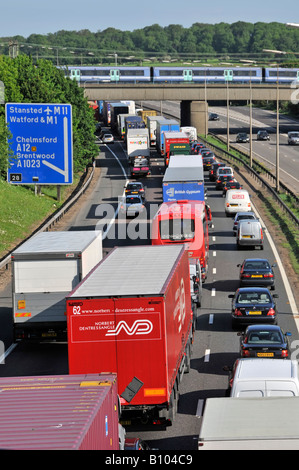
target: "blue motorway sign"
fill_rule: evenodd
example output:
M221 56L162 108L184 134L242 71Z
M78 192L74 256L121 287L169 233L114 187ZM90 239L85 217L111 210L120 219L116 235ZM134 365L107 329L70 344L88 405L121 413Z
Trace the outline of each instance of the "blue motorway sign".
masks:
M6 121L12 136L10 142L15 158L12 162L8 171L8 181L15 184L27 184L62 185L71 184L73 180L72 115L71 105L66 104L6 103Z

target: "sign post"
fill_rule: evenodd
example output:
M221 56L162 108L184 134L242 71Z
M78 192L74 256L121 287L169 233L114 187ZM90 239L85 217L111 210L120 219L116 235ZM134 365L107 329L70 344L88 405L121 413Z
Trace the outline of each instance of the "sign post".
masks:
M56 104L6 103L6 121L12 136L9 142L15 158L12 162L8 170L7 181L14 184L65 185L72 184L73 180L72 116L72 109L70 104Z

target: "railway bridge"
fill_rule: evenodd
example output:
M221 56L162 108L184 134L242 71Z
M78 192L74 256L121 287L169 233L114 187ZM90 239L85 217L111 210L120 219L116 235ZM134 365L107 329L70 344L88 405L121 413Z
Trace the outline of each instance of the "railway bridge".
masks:
M117 82L113 83L86 83L79 84L84 90L85 96L90 100L113 100L117 101L122 100L147 101L175 101L180 102L181 116L181 126L195 126L200 134L204 134L208 117L208 102L219 101L217 102L225 101L230 103L236 101L245 101L249 103L251 101L292 101L295 103L299 101L299 89L297 84L270 84L260 83L234 84L229 82L221 84L198 84L190 83L168 84L151 83L141 84L130 84Z

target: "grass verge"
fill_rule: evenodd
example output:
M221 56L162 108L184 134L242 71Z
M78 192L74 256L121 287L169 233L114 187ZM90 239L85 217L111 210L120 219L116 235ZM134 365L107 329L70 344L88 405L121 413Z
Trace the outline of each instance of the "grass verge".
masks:
M50 186L42 187L42 195L35 195L34 187L28 187L10 184L0 179L0 259L21 240L27 237L44 220L51 214L60 207L66 198L70 187L62 187L61 194L61 200L57 202L57 192L56 187ZM78 179L76 176L75 181L71 187L75 188L78 183Z

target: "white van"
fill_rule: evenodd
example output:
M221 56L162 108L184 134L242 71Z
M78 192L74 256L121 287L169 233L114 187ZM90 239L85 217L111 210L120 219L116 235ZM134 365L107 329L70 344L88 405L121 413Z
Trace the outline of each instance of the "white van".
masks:
M235 363L232 370L230 370L229 385L226 395L233 397L284 397L299 396L298 363L294 360L285 359L253 358L239 358ZM229 370L229 367L224 367L224 370Z
M241 189L231 189L226 192L225 205L225 212L227 216L233 215L239 212L247 212L252 211L251 203L249 194L247 190Z
M243 219L238 223L236 237L237 249L243 246L247 246L254 247L259 246L262 251L264 247L263 244L264 239L263 234L263 230L259 220L251 219Z

